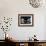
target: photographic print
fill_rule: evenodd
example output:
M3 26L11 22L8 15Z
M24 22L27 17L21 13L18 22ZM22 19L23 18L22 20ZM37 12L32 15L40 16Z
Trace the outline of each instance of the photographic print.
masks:
M34 19L33 14L18 14L18 26L33 26L34 21L33 19L33 17Z

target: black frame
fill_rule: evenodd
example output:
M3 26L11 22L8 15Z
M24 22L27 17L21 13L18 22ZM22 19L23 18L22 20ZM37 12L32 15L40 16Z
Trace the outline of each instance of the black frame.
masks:
M25 27L28 27L28 26L34 26L34 15L33 14L18 14L18 26L25 26ZM31 23L25 24L25 23L21 23L21 21L20 21L22 19L22 17L26 17L26 18L29 18L30 17L31 19L30 20L32 20L30 21ZM32 21L32 22L31 21Z

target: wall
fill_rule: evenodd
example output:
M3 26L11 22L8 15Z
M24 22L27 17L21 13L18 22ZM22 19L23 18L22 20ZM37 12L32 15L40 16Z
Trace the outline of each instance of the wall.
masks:
M3 18L4 16L8 17L12 17L13 19L12 25L10 31L7 32L11 34L9 35L13 35L10 37L14 37L14 40L16 37L16 40L26 40L30 38L28 37L32 37L35 33L37 35L37 39L41 40L45 40L46 39L45 36L46 32L45 34L45 23L44 19L45 21L46 10L46 6L45 6L38 8L34 8L30 5L28 0L0 0L0 20L2 16ZM34 26L32 27L18 27L18 14L34 14ZM1 36L4 34L3 31L0 31L0 36L1 34L0 39L4 39L5 38ZM2 35L2 33L3 33L3 34Z

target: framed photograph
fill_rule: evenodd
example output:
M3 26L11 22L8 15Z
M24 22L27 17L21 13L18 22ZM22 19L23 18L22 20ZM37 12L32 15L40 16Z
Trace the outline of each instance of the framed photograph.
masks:
M34 24L34 15L32 14L18 14L18 26L33 26Z

